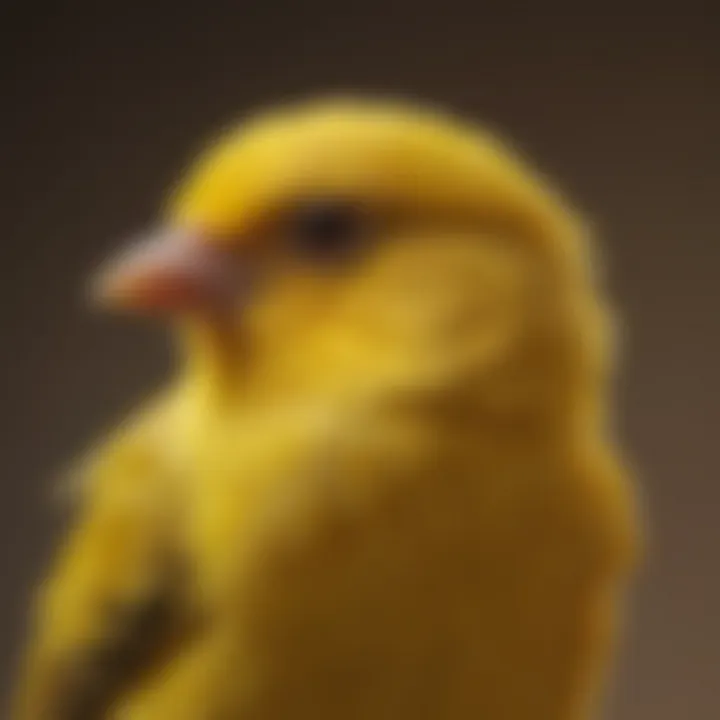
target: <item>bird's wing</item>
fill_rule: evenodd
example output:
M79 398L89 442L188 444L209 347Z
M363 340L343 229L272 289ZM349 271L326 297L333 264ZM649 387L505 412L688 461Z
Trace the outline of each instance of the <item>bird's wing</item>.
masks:
M156 430L161 419L156 410L106 443L90 464L77 517L68 534L54 566L39 595L31 641L24 662L14 717L18 720L92 720L102 717L118 694L154 664L183 631L186 616L180 590L183 580L170 529L174 526L172 494L168 492L168 479L159 457Z

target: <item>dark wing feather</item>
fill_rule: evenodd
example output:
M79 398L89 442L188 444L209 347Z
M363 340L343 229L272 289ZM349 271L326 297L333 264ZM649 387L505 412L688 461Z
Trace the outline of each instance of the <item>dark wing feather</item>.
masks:
M35 631L30 643L13 718L20 720L95 720L103 717L120 695L142 679L191 631L185 588L189 587L175 534L179 499L158 458L157 436L145 431L147 426L137 426L104 446L90 469L88 481L81 484L83 490L78 514L41 594Z

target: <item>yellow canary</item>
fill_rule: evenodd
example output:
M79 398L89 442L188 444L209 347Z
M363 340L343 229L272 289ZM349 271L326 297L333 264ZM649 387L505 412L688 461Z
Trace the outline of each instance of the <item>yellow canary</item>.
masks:
M108 307L163 315L175 325L179 367L166 387L86 459L75 521L39 594L13 720L421 720L588 720L598 707L638 553L639 531L632 479L612 429L613 316L594 266L585 225L559 194L503 142L479 127L431 108L385 100L330 98L281 107L233 128L206 149L171 195L161 226L98 275L97 296Z

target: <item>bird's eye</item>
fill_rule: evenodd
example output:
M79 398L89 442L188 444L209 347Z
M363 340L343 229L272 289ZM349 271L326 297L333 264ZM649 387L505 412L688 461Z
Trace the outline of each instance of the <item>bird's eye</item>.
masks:
M341 260L356 250L366 230L366 221L365 214L359 206L351 202L333 199L308 202L297 207L291 217L289 231L295 252L305 258L323 261Z

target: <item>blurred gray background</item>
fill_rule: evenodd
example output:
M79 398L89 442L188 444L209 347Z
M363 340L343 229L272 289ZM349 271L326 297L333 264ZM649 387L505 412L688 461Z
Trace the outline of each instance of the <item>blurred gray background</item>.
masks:
M8 691L31 591L50 553L62 518L47 501L55 474L87 444L153 388L168 368L166 337L145 325L90 315L83 306L83 282L95 263L124 236L150 220L170 181L209 133L246 110L291 98L337 90L390 92L444 104L500 127L563 186L593 220L605 244L613 290L625 317L624 367L620 392L622 432L640 470L651 523L650 556L641 582L608 717L617 720L702 720L720 717L720 487L718 483L720 254L718 203L720 156L720 29L716 22L686 1L667 11L624 3L621 9L527 4L530 10L489 8L485 3L439 4L385 4L300 3L169 5L165 12L131 4L5 4L2 21L1 207L3 419L0 495L0 689Z

